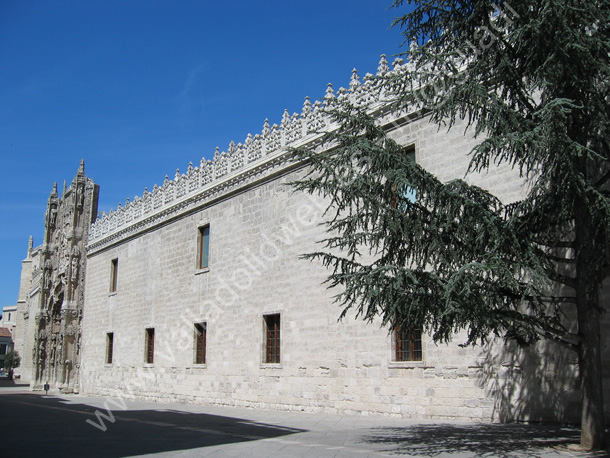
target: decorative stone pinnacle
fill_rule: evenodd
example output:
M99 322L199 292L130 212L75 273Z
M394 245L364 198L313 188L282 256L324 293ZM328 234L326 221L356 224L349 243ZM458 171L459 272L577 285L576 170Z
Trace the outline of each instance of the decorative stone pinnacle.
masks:
M360 82L359 76L356 68L355 67L352 71L352 75L349 86L350 92L354 92L355 91L359 88L361 83Z
M311 112L311 106L310 97L306 95L302 110L302 112L301 116L304 117L308 116Z
M281 123L282 127L287 127L290 122L290 115L288 109L285 109L283 114Z
M395 67L393 68L397 68L399 67L404 63L404 59L400 58L396 58L392 64Z
M82 176L84 176L85 172L85 168L84 159L81 159L79 167L77 173L77 175Z
M266 118L264 124L262 134L263 132L263 137L265 137L269 135L270 131L270 127L268 118Z
M332 83L328 83L325 95L324 97L325 101L325 105L329 105L333 103L335 98L336 98L334 92L332 85Z
M57 182L54 182L53 187L51 192L50 197L57 197Z
M178 169L176 169L175 177L175 181L178 181L180 177L180 170Z
M382 76L386 74L390 70L387 59L385 54L382 54L379 63L378 67L377 76Z

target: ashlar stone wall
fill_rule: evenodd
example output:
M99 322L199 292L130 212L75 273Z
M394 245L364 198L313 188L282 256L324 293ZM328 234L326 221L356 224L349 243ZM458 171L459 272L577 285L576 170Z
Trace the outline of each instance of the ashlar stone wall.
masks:
M493 419L495 401L481 381L482 348L461 348L459 335L453 344L438 346L425 337L423 362L393 363L392 336L378 323L367 323L349 316L339 323L340 309L332 302L332 292L321 285L327 272L319 265L298 258L300 254L314 250L324 234L318 225L325 202L291 190L287 183L303 175L304 169L287 167L277 175L254 177L227 195L214 197L192 211L88 255L83 334L87 336L82 349L81 388L87 394L330 412L366 412L424 418ZM424 167L446 179L465 175L472 140L458 129L442 134L424 117L395 130L392 135L404 145L416 145L416 158ZM264 314L281 313L281 364L264 364ZM507 200L520 196L523 184L507 171L500 171L498 175L480 176L477 184L502 192ZM206 365L194 364L194 324L198 321L207 323ZM197 269L198 227L210 226L209 269ZM146 364L146 328L154 328L154 364ZM117 292L110 292L112 260L118 260ZM107 363L108 332L113 334L112 364Z

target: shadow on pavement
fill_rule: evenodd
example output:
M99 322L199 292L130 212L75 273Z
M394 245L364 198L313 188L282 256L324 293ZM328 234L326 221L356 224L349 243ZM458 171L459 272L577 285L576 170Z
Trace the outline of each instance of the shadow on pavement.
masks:
M388 445L382 451L391 453L433 457L439 455L448 456L467 453L482 457L514 458L527 456L533 458L545 456L551 448L564 448L570 444L577 444L581 438L579 428L555 425L509 424L479 424L475 425L429 424L403 428L377 428L364 438L364 442ZM603 451L601 455L590 456L606 456Z
M25 390L29 390L29 383L26 383L22 382L18 379L9 380L8 377L4 376L0 378L0 388L22 388Z
M0 429L2 436L0 443L0 456L19 458L41 456L50 457L83 456L88 458L105 457L111 458L190 449L271 438L302 432L303 430L259 423L237 418L172 410L125 410L126 406L117 399L108 398L106 404L110 410L100 409L84 404L77 404L59 397L30 394L5 394L0 397Z

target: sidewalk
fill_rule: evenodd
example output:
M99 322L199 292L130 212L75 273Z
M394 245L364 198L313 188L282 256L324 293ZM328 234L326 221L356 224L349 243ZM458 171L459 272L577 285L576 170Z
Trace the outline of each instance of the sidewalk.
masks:
M567 445L578 443L579 431L575 428L554 425L496 424L480 424L440 421L434 422L375 416L314 414L300 412L272 411L227 407L158 403L72 395L48 396L41 394L7 392L0 387L0 408L16 421L28 421L28 428L16 426L15 431L1 418L0 424L6 440L0 447L9 447L3 456L33 456L31 450L45 450L45 457L60 456L117 457L123 456L188 457L352 457L411 456L422 457L496 457L509 458L596 457L609 456L604 453L587 453L570 450Z

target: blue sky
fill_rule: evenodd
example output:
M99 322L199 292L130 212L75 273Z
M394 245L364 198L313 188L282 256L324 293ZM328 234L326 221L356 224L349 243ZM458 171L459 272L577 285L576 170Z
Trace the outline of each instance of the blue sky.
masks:
M260 133L266 116L271 124L280 122L284 109L300 113L305 95L314 100L323 97L327 82L333 83L335 89L348 86L352 68L357 68L362 78L366 72L375 73L380 54L394 55L400 51L400 30L388 28L399 11L389 8L391 0L226 1L220 2L185 0L98 0L0 0L0 254L0 306L16 304L21 263L26 254L28 237L33 234L35 247L42 242L46 202L55 180L60 188L75 175L81 158L85 159L87 175L100 185L100 211L107 211L162 182L166 174L172 177L178 167L183 172L191 161L196 165L202 157L212 158L216 146L225 151L230 141L243 142L248 133Z

